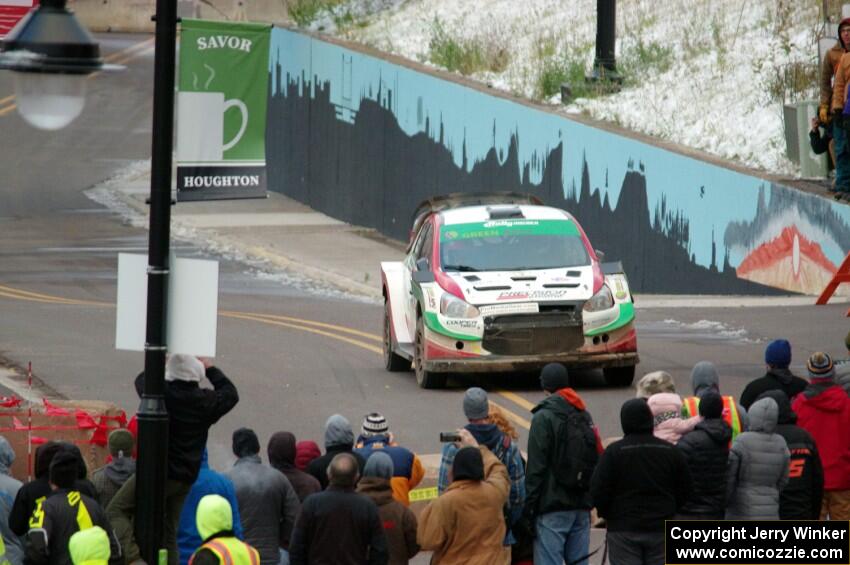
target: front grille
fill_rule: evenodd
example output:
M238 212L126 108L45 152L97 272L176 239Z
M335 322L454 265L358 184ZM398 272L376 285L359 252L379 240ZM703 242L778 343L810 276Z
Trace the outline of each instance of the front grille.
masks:
M499 355L539 355L563 353L573 351L584 345L584 338L581 311L577 309L569 312L559 312L494 316L485 317L485 325L482 345L486 350Z

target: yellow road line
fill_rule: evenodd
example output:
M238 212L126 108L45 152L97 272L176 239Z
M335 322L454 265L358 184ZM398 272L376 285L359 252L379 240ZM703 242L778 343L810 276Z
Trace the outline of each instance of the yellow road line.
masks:
M77 299L73 299L27 291L6 286L0 284L0 294L7 297L16 299L58 304L79 305L109 306L114 308L114 305L110 303Z
M126 48L111 54L103 58L105 62L111 62L127 54L140 49L144 48L148 46L152 46L154 42L154 38L149 38L149 39L136 43Z
M378 335L338 325L310 320L287 316L270 314L233 311L221 311L220 314L225 315L233 314L238 315L245 315L279 321L290 322L334 330L366 338L375 341L382 342L383 338Z
M15 95L13 94L1 99L0 100L0 105L2 105L13 100L15 97Z
M507 399L524 408L529 411L535 407L535 404L520 396L514 393L507 391L496 391L499 395Z
M115 61L115 64L123 65L124 64L135 58L149 54L155 51L155 47L151 46L147 48L135 53L129 55L119 60ZM94 73L91 77L98 73Z
M0 109L0 116L3 116L7 114L16 109L17 105L13 103L10 106Z

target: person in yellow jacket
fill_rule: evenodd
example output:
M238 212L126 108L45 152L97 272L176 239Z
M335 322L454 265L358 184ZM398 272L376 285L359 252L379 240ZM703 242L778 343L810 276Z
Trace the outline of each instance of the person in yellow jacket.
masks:
M233 531L233 521L231 504L224 497L214 494L203 496L198 504L196 516L197 529L203 542L201 546L192 556L189 561L189 565L259 565L260 561L258 551L253 547L237 538Z
M110 557L110 541L107 532L99 526L93 526L93 527L78 531L70 537L68 549L74 565L107 565Z

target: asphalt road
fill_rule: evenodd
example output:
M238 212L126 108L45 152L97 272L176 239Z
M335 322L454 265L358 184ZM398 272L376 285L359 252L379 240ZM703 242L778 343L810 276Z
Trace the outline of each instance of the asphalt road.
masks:
M43 392L73 398L111 400L133 413L138 403L131 381L143 366L142 353L115 351L114 340L117 252L146 252L147 232L124 224L118 217L81 194L127 164L149 156L152 83L152 54L147 36L102 35L105 54L128 66L124 73L98 76L90 81L91 97L80 119L62 132L38 132L25 125L5 101L0 104L0 159L4 172L0 186L0 356L21 367L31 360ZM309 291L310 282L283 282L258 274L257 267L214 256L221 261L221 280L218 365L237 383L241 399L237 408L214 428L210 444L212 463L221 469L229 460L230 433L239 426L254 427L264 443L272 432L289 428L301 439L322 440L322 423L334 411L346 415L358 427L363 415L374 410L384 413L400 441L421 453L438 453L438 432L462 425L461 398L464 387L479 383L492 391L492 399L508 410L524 438L531 406L542 398L534 377L512 375L489 380L455 379L445 391L420 391L411 374L389 374L382 369L380 353L381 305ZM774 337L786 337L795 345L794 365L801 368L808 353L821 348L842 356L846 306L739 308L731 298L727 308L642 308L638 299L638 338L642 361L638 373L664 369L674 374L681 391L688 392L689 369L699 360L713 360L721 370L723 392L738 394L747 381L762 374L764 345ZM576 382L604 436L619 435L619 407L632 390L603 388L600 373L576 374ZM192 245L174 242L181 256L204 256ZM12 93L11 81L0 72L0 100Z

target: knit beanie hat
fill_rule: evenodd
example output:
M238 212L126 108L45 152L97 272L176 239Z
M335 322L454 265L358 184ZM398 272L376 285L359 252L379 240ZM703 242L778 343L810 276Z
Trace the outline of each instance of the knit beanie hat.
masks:
M828 354L821 352L815 352L808 360L807 365L808 375L810 380L832 380L834 377L834 367L832 359Z
M168 357L165 370L165 380L168 381L180 380L180 381L200 383L205 374L205 369L202 363L195 356L184 354L173 354Z
M380 413L374 412L367 415L364 419L362 425L362 436L373 436L387 434L388 432L388 424L385 418Z
M334 414L327 419L325 427L325 447L328 448L334 446L344 446L351 447L354 443L354 434L350 422L344 417L338 414Z
M63 449L54 456L50 464L49 473L49 482L60 488L72 488L78 477L78 468L79 464L77 456L70 452Z
M698 411L699 411L699 415L706 419L716 419L722 417L723 407L723 401L721 395L713 391L709 391L703 395L700 399Z
M654 371L643 376L636 384L636 397L643 398L648 398L653 395L659 393L676 393L675 386L672 376L668 373L664 371Z
M778 339L769 343L765 350L765 361L767 365L777 368L788 368L791 362L791 345L786 339Z
M234 454L239 458L258 454L260 450L260 446L258 438L256 434L253 430L244 427L238 429L233 432L232 441L232 449Z
M113 458L118 458L120 453L125 457L131 457L135 443L135 440L133 436L127 429L121 428L112 431L108 437L108 449Z
M559 363L549 363L543 367L540 376L541 387L544 391L551 392L555 392L560 389L569 387L570 383L566 367Z
M391 479L394 473L394 466L391 457L386 453L379 451L374 451L368 458L363 470L363 477L376 477L386 479Z
M480 481L484 479L484 470L483 459L480 450L475 447L465 447L457 451L453 462L452 471L453 481L464 480L475 480Z
M473 420L484 419L488 417L489 411L488 395L484 390L478 387L472 387L467 390L463 399L463 411L468 420Z
M645 434L652 433L654 425L654 421L652 413L646 401L640 398L635 398L626 401L622 406L620 415L622 428L625 435L638 434Z

